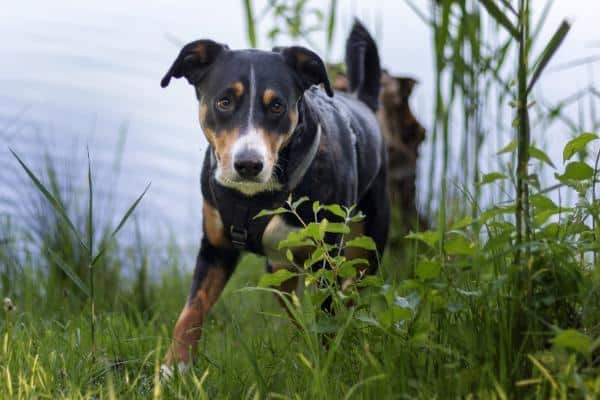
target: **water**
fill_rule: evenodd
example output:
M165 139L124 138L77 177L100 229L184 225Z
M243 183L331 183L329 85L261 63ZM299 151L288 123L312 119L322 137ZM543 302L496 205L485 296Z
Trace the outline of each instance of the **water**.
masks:
M56 161L61 177L73 180L75 188L85 188L85 147L90 147L98 194L112 196L115 209L122 210L152 181L152 187L138 214L148 234L165 236L172 231L180 245L197 245L201 229L199 173L206 143L198 126L195 99L192 88L180 79L163 91L158 83L183 43L194 39L210 37L236 48L247 47L241 2L233 0L211 1L161 1L118 2L113 0L92 3L61 0L48 2L26 1L5 3L0 11L0 203L0 212L18 215L29 184L7 150L10 145L40 172L46 152ZM418 77L421 83L413 97L413 108L426 127L430 123L433 76L429 31L404 2L397 0L341 1L333 60L341 57L342 42L355 14L361 15L368 24L380 17L382 23L378 35L384 63L391 71ZM600 15L600 2L578 1L556 2L543 37L548 37L563 15L576 16L574 28L557 57L556 63L600 53L588 43L600 38L595 22ZM541 88L550 99L562 98L587 84L594 69L577 69L546 76L540 82ZM562 131L552 138L551 154L559 160L561 146L567 138ZM258 1L255 9L260 10L266 1ZM261 24L261 31L268 31L268 24ZM263 40L260 47L268 48L270 44ZM431 156L424 151L423 162Z

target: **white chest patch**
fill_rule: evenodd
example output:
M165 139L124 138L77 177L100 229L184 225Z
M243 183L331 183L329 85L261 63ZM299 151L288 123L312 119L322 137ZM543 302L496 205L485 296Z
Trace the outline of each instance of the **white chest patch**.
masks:
M296 231L300 228L287 224L281 216L275 215L269 222L265 229L262 240L263 251L270 262L274 264L289 265L290 263L285 256L285 250L279 250L278 245L282 240L287 238L288 233Z

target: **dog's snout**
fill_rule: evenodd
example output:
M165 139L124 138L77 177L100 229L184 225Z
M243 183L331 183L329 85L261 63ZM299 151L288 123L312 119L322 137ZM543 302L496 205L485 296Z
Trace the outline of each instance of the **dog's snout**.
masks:
M243 150L240 154L236 155L234 162L234 167L237 173L243 178L251 178L255 177L260 174L263 168L263 160L261 156L258 152L251 150Z

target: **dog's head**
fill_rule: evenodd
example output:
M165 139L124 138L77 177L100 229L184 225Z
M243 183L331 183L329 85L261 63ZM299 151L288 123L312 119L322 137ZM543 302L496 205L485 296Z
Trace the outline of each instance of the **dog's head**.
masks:
M298 102L305 90L314 85L322 84L329 95L333 95L324 64L316 54L302 47L275 48L272 52L253 50L232 51L226 46L210 40L200 40L185 45L160 83L165 88L171 79L185 77L195 88L199 104L199 118L202 129L214 151L217 162L216 178L221 184L241 191L248 195L278 187L275 171L280 150L289 142L298 123Z

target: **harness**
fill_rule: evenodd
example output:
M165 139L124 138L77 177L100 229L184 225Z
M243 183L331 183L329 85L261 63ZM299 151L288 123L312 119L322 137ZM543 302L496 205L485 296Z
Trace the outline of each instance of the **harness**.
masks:
M279 176L281 182L285 182L282 190L267 191L248 196L234 189L224 186L216 181L213 173L209 179L210 193L214 204L220 214L225 230L225 235L231 242L234 248L263 254L262 239L265 230L271 218L267 217L253 218L262 210L270 210L282 207L292 191L302 179L315 157L319 146L321 135L321 126L317 125L315 134L305 154L294 168L285 176Z

